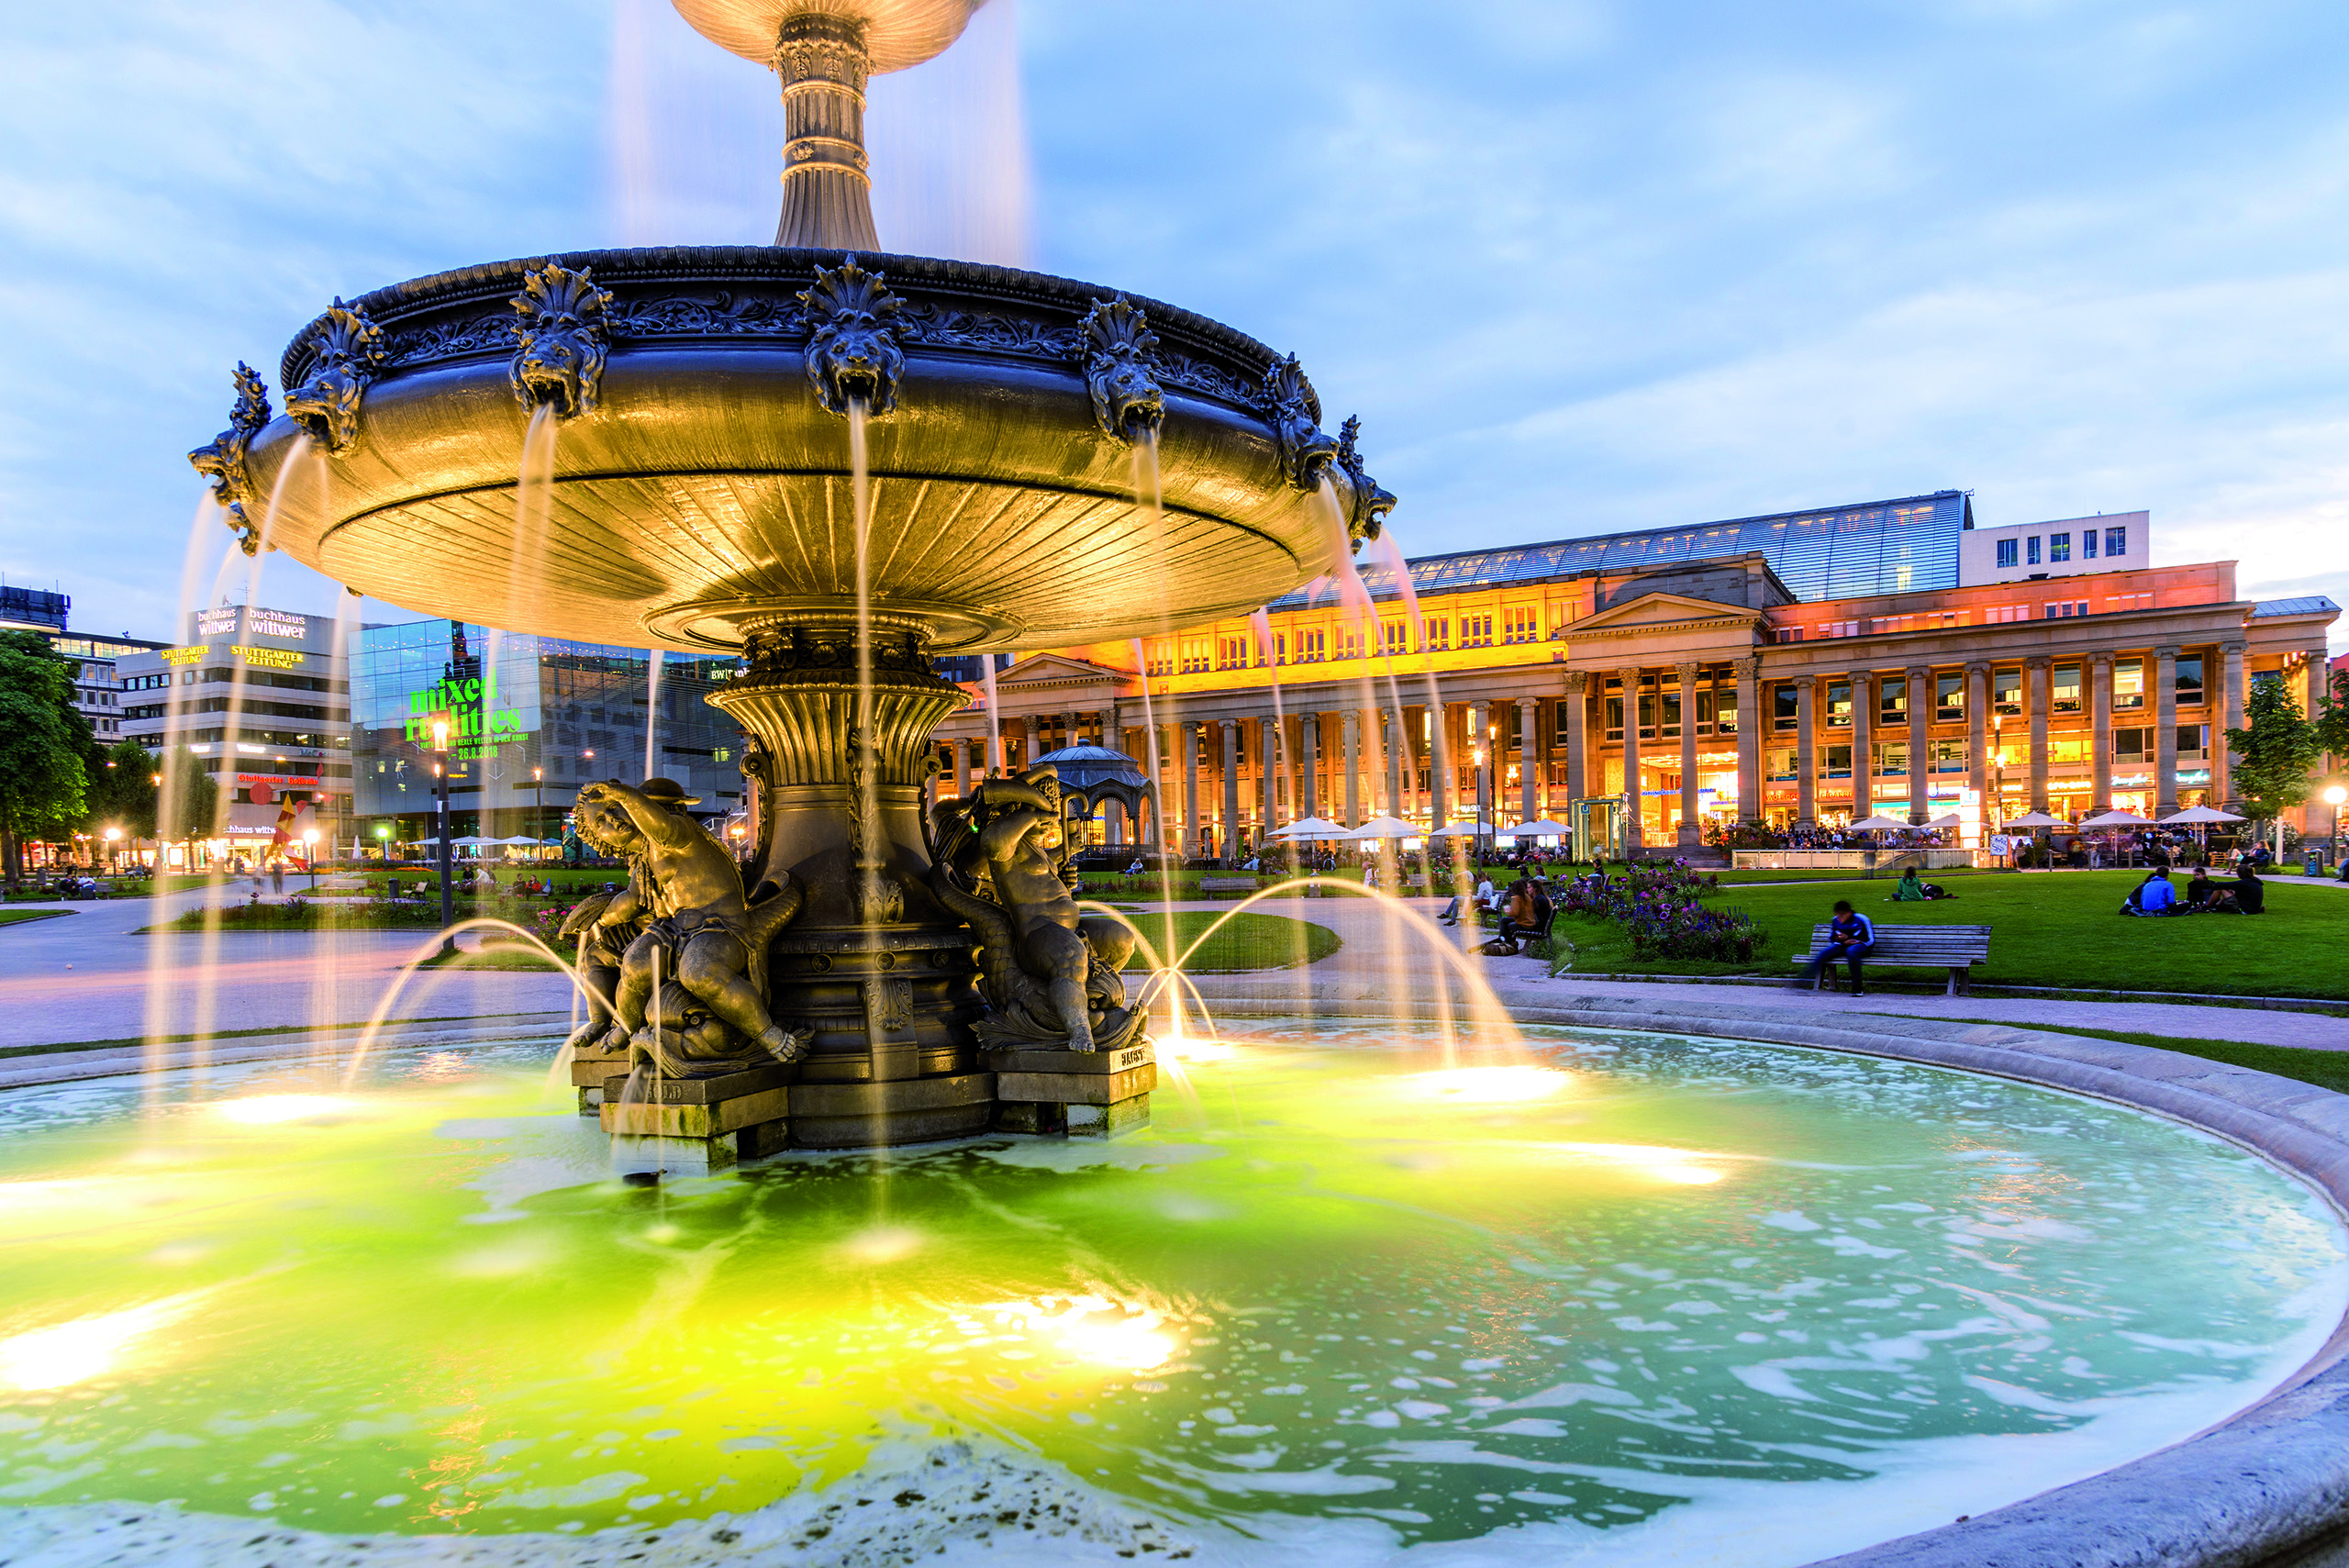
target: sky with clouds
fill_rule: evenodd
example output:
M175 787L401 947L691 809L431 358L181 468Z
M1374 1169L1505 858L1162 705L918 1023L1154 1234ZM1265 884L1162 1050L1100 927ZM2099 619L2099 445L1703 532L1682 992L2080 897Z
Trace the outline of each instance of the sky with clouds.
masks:
M1492 0L1477 5L994 0L955 51L875 86L871 119L879 223L890 249L1013 261L1185 304L1302 356L1333 419L1359 412L1374 473L1404 499L1393 524L1413 554L1965 487L1985 524L2150 507L2157 562L2238 559L2246 596L2325 592L2349 604L2349 7L2269 0L1820 0L1801 6ZM771 76L698 40L661 0L526 6L477 0L111 0L12 11L0 77L0 562L7 582L66 590L78 628L168 637L200 485L183 455L222 427L239 358L272 376L284 341L332 297L468 262L595 245L770 239L781 124ZM279 557L266 564L262 601L328 607L333 586ZM211 583L226 531L197 540L195 579Z

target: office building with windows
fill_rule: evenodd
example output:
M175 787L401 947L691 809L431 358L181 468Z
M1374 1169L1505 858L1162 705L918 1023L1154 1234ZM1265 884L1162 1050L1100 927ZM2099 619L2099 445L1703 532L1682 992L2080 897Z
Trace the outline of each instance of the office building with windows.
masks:
M1437 556L1360 572L1362 594L1326 582L1272 603L1258 617L1187 628L1159 639L1035 651L1002 671L938 732L942 788L965 788L994 749L1014 768L1072 740L1105 741L1154 769L1165 838L1193 855L1230 854L1271 828L1314 814L1351 825L1385 813L1427 828L1479 816L1493 829L1544 817L1570 823L1584 851L1692 847L1736 823L1833 826L1879 813L1919 823L1956 816L1966 842L2031 809L2074 820L2119 806L2154 817L2196 803L2231 804L2225 728L2241 723L2249 682L2286 680L2307 706L2324 689L2327 633L2340 609L2321 595L2258 603L2237 597L2234 562L2152 567L2144 512L1991 532L1976 528L1968 497L1951 492L1677 528ZM2010 537L2026 570L1970 569L1977 533L1995 564ZM1112 841L1155 836L1156 823L1124 824L1111 807L1099 830ZM2099 530L2091 571L2080 543L2092 522ZM2065 537L2067 560L2045 560Z
M737 660L580 643L432 619L365 628L356 634L352 675L355 797L361 832L371 847L414 843L434 834L436 763L448 766L453 838L560 840L580 784L602 778L640 785L648 776L672 778L702 799L691 811L720 830L743 801L740 728L703 699L738 672Z
M98 636L68 629L71 596L61 593L0 585L0 630L30 630L41 635L57 652L74 662L74 706L90 724L92 734L101 746L109 746L125 738L118 661L153 651L168 645L128 637Z
M351 776L348 670L342 640L352 628L329 617L258 606L226 605L188 614L180 643L151 648L116 661L123 713L122 733L159 753L184 744L219 787L226 815L215 849L250 854L266 849L284 824L292 838L315 829L324 845L350 843Z

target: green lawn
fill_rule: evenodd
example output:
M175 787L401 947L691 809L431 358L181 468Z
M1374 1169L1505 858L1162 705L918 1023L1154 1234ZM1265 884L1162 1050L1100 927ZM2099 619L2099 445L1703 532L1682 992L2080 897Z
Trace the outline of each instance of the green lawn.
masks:
M2270 882L2263 917L2199 916L2156 920L2131 919L2114 912L2141 873L2114 871L1976 877L1964 883L1950 901L1893 905L1888 883L1859 881L1801 886L1742 886L1716 895L1713 901L1743 909L1769 930L1768 962L1747 965L1635 962L1612 925L1562 917L1559 929L1575 944L1575 971L1792 976L1786 957L1807 946L1811 926L1831 917L1832 902L1845 897L1873 919L1890 925L1976 924L1993 927L1988 962L1973 972L1976 982L2036 986L2284 996L2349 1001L2349 895L2283 881Z
M29 909L0 909L0 926L35 921L79 912L74 908L55 908Z
M2047 1032L2092 1038L2161 1049L2283 1076L2337 1092L2349 1093L2349 1052L2110 1030L2065 1025ZM1939 1020L2019 1028L2031 1027L2006 1020L1978 1019Z
M1202 943L1201 935L1224 916L1206 911L1181 911L1174 914L1172 948L1169 951L1168 916L1161 913L1131 913L1129 917L1149 945L1168 961L1186 952L1186 972L1196 973L1295 967L1327 957L1340 950L1340 938L1327 928L1314 923L1250 910L1232 916ZM1129 969L1146 967L1147 962L1139 945Z

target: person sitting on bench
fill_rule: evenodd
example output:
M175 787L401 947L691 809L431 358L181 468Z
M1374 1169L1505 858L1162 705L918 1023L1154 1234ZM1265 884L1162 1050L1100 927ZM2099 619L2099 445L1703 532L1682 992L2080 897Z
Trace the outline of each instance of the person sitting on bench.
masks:
M1820 982L1822 973L1840 960L1848 962L1850 995L1864 995L1863 958L1876 945L1872 923L1865 915L1858 914L1848 901L1838 900L1834 905L1827 945L1812 960L1797 986L1810 987Z
M1508 888L1497 939L1491 946L1496 953L1517 954L1520 941L1528 938L1539 938L1546 932L1551 912L1551 902L1531 876L1521 876Z

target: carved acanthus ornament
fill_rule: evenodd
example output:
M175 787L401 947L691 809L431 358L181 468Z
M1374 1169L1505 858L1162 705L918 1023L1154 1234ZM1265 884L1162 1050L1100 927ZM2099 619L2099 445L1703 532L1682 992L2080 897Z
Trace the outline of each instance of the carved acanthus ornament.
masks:
M864 272L852 256L840 268L818 271L814 286L797 295L807 311L810 336L805 357L807 373L821 406L834 414L847 415L852 400L862 400L869 416L885 415L894 409L904 362L896 334L896 320L905 302L888 291L883 274Z
M1081 324L1086 380L1097 423L1107 436L1130 444L1158 430L1163 418L1163 394L1154 375L1152 360L1160 341L1148 327L1144 313L1120 295L1108 303L1097 301Z
M1338 443L1319 428L1319 403L1294 353L1266 370L1261 398L1274 433L1285 476L1291 488L1309 493L1318 489L1321 476L1337 458Z
M1353 493L1353 506L1348 521L1349 537L1357 549L1364 541L1377 539L1386 517L1397 504L1396 496L1383 488L1366 472L1357 444L1361 422L1358 416L1349 417L1341 427L1335 457L1336 465L1347 475Z
M258 553L262 530L260 521L246 508L254 500L246 459L251 439L271 421L272 409L265 384L249 365L239 361L234 378L238 393L228 427L208 444L188 454L192 466L209 480L216 501L223 507L228 526L237 534L242 552L250 557Z
M518 401L527 410L551 405L560 419L594 412L607 360L608 323L606 314L614 295L594 284L591 268L573 272L551 262L526 275L524 290L510 304L522 317L510 328L518 344L509 367L509 379Z
M337 298L319 326L315 361L308 380L287 393L286 411L333 455L344 455L355 446L362 395L387 361L387 349L382 330L360 309Z

